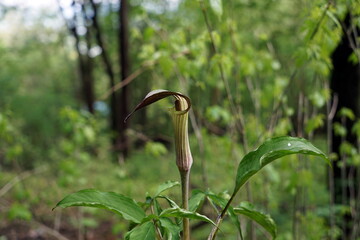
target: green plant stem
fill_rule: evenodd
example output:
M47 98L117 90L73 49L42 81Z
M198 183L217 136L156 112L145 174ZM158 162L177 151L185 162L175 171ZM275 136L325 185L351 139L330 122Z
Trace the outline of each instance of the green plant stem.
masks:
M161 232L156 221L154 219L153 221L156 231L157 235L157 239L159 240L163 240ZM152 212L150 213L155 214L153 202L153 200L150 207L151 211Z
M157 235L156 235L158 240L163 240L163 238L160 230L156 222L154 221L153 220L154 223Z
M227 211L236 194L236 191L231 197L227 203L225 207L222 211L220 215L218 216L216 220L215 225L212 229L208 237L208 240L214 240L219 229L219 225L220 225L223 219L224 218Z
M190 170L186 171L182 171L180 170L181 179L182 195L182 205L183 209L188 210L189 188L189 182L190 174ZM185 240L190 240L190 226L189 219L187 218L183 218L183 235L182 239Z

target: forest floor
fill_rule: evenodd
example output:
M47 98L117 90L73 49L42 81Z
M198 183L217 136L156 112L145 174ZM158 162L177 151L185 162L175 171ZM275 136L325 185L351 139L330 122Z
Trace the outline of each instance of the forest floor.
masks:
M15 220L15 221L1 223L0 230L0 239L13 240L70 240L74 239L81 240L111 240L122 239L121 235L117 235L113 233L112 228L113 223L109 221L104 221L100 223L97 227L93 228L84 228L79 231L78 228L64 222L58 229L54 229L53 224L49 222L45 223L34 221Z

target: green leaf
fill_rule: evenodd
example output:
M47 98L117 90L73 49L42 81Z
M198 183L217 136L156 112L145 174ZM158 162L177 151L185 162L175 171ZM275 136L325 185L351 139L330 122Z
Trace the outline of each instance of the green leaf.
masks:
M155 228L152 222L146 222L136 227L126 234L125 239L128 240L152 240L156 239L155 230Z
M224 209L228 201L228 199L223 198L210 192L207 192L207 196L210 202L214 203ZM230 205L227 210L227 212L229 215L232 222L236 227L240 235L241 236L242 236L242 232L240 222L232 207Z
M165 78L169 78L174 73L173 68L174 70L174 62L172 58L168 56L161 56L158 61L163 73Z
M222 0L210 0L210 6L212 10L219 18L221 17L223 13Z
M172 200L168 197L166 196L160 195L155 198L162 198L166 200L172 208L179 208L179 206Z
M192 193L192 195L189 200L189 210L192 211L196 211L202 203L204 200L206 196L202 191L198 190L193 190Z
M200 220L211 223L211 224L215 225L215 224L212 220L205 216L198 213L194 212L179 208L167 208L169 209L165 209L160 215L160 217L171 217L186 218Z
M354 120L355 118L355 116L352 110L348 108L343 107L343 109L342 107L338 113L339 116L347 118L351 120Z
M353 126L352 129L352 133L356 134L357 137L360 138L360 120L357 120Z
M261 170L265 166L275 160L284 156L295 154L301 154L319 156L323 158L329 162L327 157L322 151L315 147L308 141L304 139L300 138L289 137L278 137L269 139L262 144L259 148L245 155L241 162L239 163L237 173L235 186L233 196L238 192L240 188L244 185L249 178Z
M155 220L159 220L159 216L154 214L150 214L148 215L144 218L142 220L141 224L143 224L150 221Z
M352 156L355 155L357 151L355 147L350 143L347 141L345 141L341 143L339 148L341 156L342 155Z
M55 208L60 207L64 208L74 206L83 206L92 207L110 210L122 216L126 219L132 221L139 224L146 215L142 208L132 199L123 195L112 192L102 192L92 189L85 189L67 196L58 203Z
M226 205L228 201L228 199L225 199L212 193L213 192L207 192L206 195L210 202L211 202L222 208L224 208Z
M340 136L343 137L347 135L347 130L341 123L335 122L333 125L334 133L336 136Z
M163 191L164 193L164 191L176 186L178 186L181 184L177 181L168 181L158 186L157 190L155 194L155 197L159 196Z
M337 25L337 27L341 29L342 27L342 26L337 17L330 11L326 11L327 16Z
M322 95L321 92L317 91L313 93L309 96L309 98L314 105L319 108L323 107L326 103L327 98L326 100L325 96Z
M27 207L23 205L18 203L13 203L8 212L8 218L11 220L20 219L24 220L29 221L32 219L32 214L28 207Z
M244 215L256 222L272 235L273 239L275 239L277 234L277 228L275 223L272 218L268 215L255 210L252 204L251 204L247 202L241 202L238 208L234 208L235 213Z
M310 118L306 124L305 129L306 133L308 133L312 132L318 128L322 127L324 124L325 115L323 114L319 114L315 116L311 118Z
M157 215L159 215L163 210L160 204L157 200L156 197L153 201L153 204L155 212L153 212Z
M175 240L179 240L180 238L180 236L181 228L170 220L169 218L160 218L160 220L159 220L161 225L165 230L166 234L167 232L168 237L167 239Z
M164 144L163 144L159 142L147 141L145 145L145 152L148 154L150 154L157 158L161 156L162 155L164 155L168 152L167 149Z

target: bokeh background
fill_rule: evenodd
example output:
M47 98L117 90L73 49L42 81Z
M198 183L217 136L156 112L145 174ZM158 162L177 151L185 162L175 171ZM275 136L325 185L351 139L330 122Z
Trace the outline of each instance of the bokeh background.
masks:
M129 227L128 223L108 212L87 208L52 209L66 194L86 188L118 192L142 202L160 184L168 180L179 180L175 160L171 120L167 110L173 104L170 98L138 112L126 124L122 120L148 92L154 89L166 89L184 93L192 99L189 128L194 161L191 180L192 189L209 190L224 197L233 190L236 168L244 154L254 149L267 138L288 135L309 139L330 157L332 169L321 159L302 156L290 156L276 161L254 177L235 201L251 201L256 208L270 214L278 225L278 240L360 239L360 47L360 3L356 0L62 0L0 0L0 240L25 239L122 239ZM246 239L268 239L269 235L243 218L242 225ZM192 221L194 239L205 239L211 228L209 224ZM239 239L236 229L229 221L225 221L218 239ZM204 204L200 212L214 219L217 215ZM175 188L167 193L178 201L180 189Z

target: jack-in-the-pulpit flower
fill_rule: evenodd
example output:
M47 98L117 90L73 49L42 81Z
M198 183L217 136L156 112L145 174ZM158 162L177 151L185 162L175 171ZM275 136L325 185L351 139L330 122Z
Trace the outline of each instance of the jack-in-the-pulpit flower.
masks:
M188 131L188 112L191 106L191 102L189 98L181 93L164 90L154 90L147 94L145 97L126 118L125 121L136 111L149 105L159 100L172 95L175 99L174 107L169 109L172 118L174 129L175 140L176 158L176 163L180 171L185 172L189 171L192 165L193 161L189 144Z
M182 207L186 210L188 209L189 189L189 185L190 171L193 161L191 153L189 144L188 131L188 112L191 106L191 102L188 97L180 93L164 90L155 90L147 94L145 98L137 105L133 111L125 120L125 121L136 111L142 108L159 100L172 95L175 99L174 107L170 108L170 112L172 117L174 128L176 155L176 163L178 167L180 174L181 178L182 198ZM184 217L183 220L183 233L182 240L190 240L190 224L188 218Z

